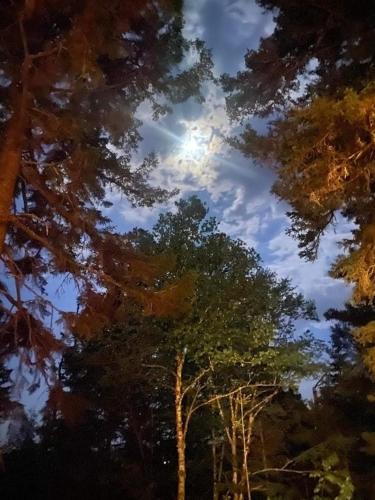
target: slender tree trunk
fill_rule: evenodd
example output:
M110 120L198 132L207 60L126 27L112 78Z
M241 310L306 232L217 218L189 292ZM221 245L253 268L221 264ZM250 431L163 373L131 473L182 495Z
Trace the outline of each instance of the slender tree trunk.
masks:
M186 463L185 450L186 446L185 439L185 433L183 419L183 409L182 402L183 398L182 383L182 373L184 361L183 355L176 355L176 369L175 392L175 406L176 428L176 441L178 461L178 471L177 500L185 500L186 467Z
M212 446L213 470L213 500L219 500L219 490L218 486L222 479L222 475L224 456L224 443L216 443L216 436L214 431L212 431L212 437L213 441Z
M216 448L215 433L213 429L212 434L212 450L213 470L213 500L218 500L219 498L218 494L217 481L217 457Z
M242 489L246 489L247 497L246 495L247 500L251 500L251 492L249 476L248 462L251 445L251 441L253 429L253 425L254 421L253 417L250 413L248 420L247 429L244 428L245 423L244 418L241 419L243 427L243 458L241 480Z
M251 494L249 478L248 459L250 448L252 431L253 419L250 413L247 427L245 421L246 419L244 411L244 397L241 390L238 395L240 402L240 415L241 435L243 454L243 456L240 485L241 483L241 490L247 492L247 500L251 500ZM241 493L241 499L245 496Z
M240 495L237 491L238 485L238 457L237 440L238 400L237 395L235 396L230 396L229 398L231 417L231 434L232 432L231 441L231 451L232 473L232 481L235 491L233 495L233 500L240 500Z
M232 479L233 487L236 488L238 487L238 466L237 447L237 443L234 435L234 438L231 445L231 451L232 473ZM236 491L233 495L233 499L235 500L239 500L239 495Z

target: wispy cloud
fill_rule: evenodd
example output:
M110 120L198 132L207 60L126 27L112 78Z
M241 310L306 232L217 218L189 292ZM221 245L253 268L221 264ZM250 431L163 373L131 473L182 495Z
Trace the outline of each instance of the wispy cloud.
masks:
M205 87L205 101L201 106L191 100L187 103L175 106L172 113L158 122L152 121L150 108L145 103L139 111L139 115L143 122L142 134L144 138L140 156L154 149L160 160L160 167L152 174L152 182L168 189L179 188L179 197L186 197L194 193L200 194L209 204L211 213L217 216L222 230L254 247L261 255L265 264L279 275L291 278L294 285L308 297L315 300L320 316L328 307L340 307L351 291L340 281L331 279L326 273L338 252L336 241L351 229L340 223L335 234L332 230L324 239L318 259L315 263L301 261L296 242L285 234L288 221L285 214L288 206L277 201L269 192L275 175L266 168L261 168L228 147L224 138L236 132L225 113L225 100L220 88L211 83ZM186 22L184 35L190 38L202 38L213 51L217 71L236 71L241 68L246 49L256 47L261 37L271 33L274 28L272 16L263 14L259 7L244 0L186 0L185 5ZM126 225L149 227L155 219L160 207L132 209L124 200L119 211ZM320 329L327 330L327 324L323 321ZM189 152L189 140L194 150ZM168 206L172 207L173 199Z

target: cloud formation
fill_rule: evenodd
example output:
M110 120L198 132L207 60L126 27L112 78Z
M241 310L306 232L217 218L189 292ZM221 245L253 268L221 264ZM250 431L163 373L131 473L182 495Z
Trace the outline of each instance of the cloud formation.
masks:
M295 286L308 298L315 299L320 316L328 307L340 307L348 297L350 290L339 281L332 279L326 274L338 251L336 241L349 229L341 222L335 235L333 230L325 236L317 262L308 263L299 259L297 243L285 234L288 223L286 215L287 206L279 202L269 193L275 176L266 168L261 168L228 147L224 139L235 132L234 125L230 123L225 111L225 99L219 87L211 83L205 88L205 102L201 105L191 101L174 107L173 113L154 123L147 105L143 106L139 114L144 124L142 131L144 139L141 154L154 150L160 158L160 166L153 174L152 182L169 189L179 188L179 197L186 197L195 193L208 203L211 213L219 219L221 229L232 236L243 240L257 250L268 267L282 277L289 277ZM245 51L257 46L261 37L270 34L274 28L272 16L264 14L258 6L245 0L186 0L185 5L185 35L191 38L202 38L213 52L216 73L227 72L233 73L242 68ZM137 225L150 228L161 208L147 209L133 209L124 202L121 211L126 227ZM326 322L322 322L317 328L327 333L328 328ZM163 210L173 207L172 201Z

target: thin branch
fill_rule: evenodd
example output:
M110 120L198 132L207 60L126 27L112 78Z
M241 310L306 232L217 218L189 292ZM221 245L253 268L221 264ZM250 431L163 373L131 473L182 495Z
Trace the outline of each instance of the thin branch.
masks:
M183 390L182 395L182 400L186 394L194 387L205 374L211 370L209 369L204 369L187 387Z
M194 412L201 407L205 406L220 399L222 399L228 397L237 393L243 389L249 388L266 387L275 387L274 385L266 384L255 384L251 385L247 384L239 387L227 393L223 394L217 395L196 406L193 410L193 412Z
M142 364L143 367L148 368L154 368L161 369L170 374L174 375L174 372L171 370L162 365L154 364Z
M278 389L271 394L267 397L263 399L263 400L253 407L253 409L259 407L257 411L254 413L253 411L253 417L255 418L269 401L271 401L276 394L278 393Z
M292 469L276 468L266 468L249 474L253 476L261 474L265 474L271 472L281 472L299 474L310 474L317 471L311 470L296 470Z
M189 409L185 418L184 431L183 430L185 439L186 437L188 428L192 415L193 415L194 405L200 391L200 388L197 388L192 401L190 405L189 404Z
M219 413L222 419L224 425L224 429L227 435L228 441L231 445L232 443L232 439L228 425L225 424L225 417L224 412L221 405L221 401L219 400L216 401L219 411Z
M23 13L19 18L18 22L21 38L23 48L25 57L25 61L30 57L27 40L23 22Z
M47 57L56 53L60 51L62 47L60 43L57 46L50 49L49 50L41 51L35 54L31 54L30 57L33 60L39 59L40 58Z

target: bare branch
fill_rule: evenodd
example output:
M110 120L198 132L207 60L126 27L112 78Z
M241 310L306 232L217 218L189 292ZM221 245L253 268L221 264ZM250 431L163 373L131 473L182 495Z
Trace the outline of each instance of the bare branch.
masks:
M159 369L163 370L167 373L174 375L174 372L166 367L162 365L154 364L142 364L143 367L148 368Z
M311 470L298 470L282 468L266 468L249 474L253 476L261 474L265 474L271 472L279 472L305 475L306 474L310 474L317 471Z
M182 394L182 400L186 394L197 384L204 375L210 371L210 369L204 369L183 391Z

